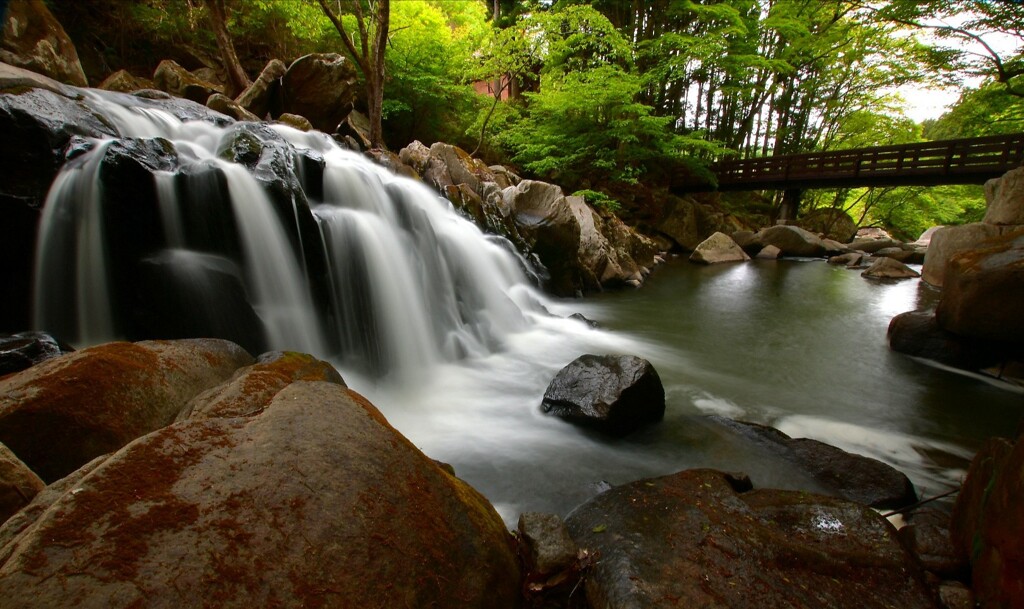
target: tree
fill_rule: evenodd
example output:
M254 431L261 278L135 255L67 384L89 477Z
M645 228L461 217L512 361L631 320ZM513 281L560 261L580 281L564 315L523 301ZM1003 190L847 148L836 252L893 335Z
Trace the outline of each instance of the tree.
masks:
M864 10L874 15L876 19L885 20L934 34L937 39L933 46L937 60L934 65L948 72L985 77L1000 85L1005 92L1018 97L1024 97L1024 12L1018 0L889 0L883 3L861 2ZM1009 45L1003 49L1000 41Z
M343 3L355 18L356 38L352 37L341 16L332 9L326 0L318 0L322 10L332 23L340 36L346 49L358 68L364 79L370 126L369 138L371 147L380 148L383 142L382 125L382 110L385 79L385 55L388 39L390 20L390 0L349 0Z
M226 9L224 0L204 0L210 24L215 36L217 45L226 74L229 88L227 92L230 97L235 97L252 84L238 58L232 39L227 29Z
M386 97L383 102L383 119L387 137L397 145L404 145L415 138L429 145L438 140L468 147L472 146L465 133L467 125L476 115L480 100L469 84L476 53L492 30L487 22L486 7L480 2L451 2L450 1L399 2L392 5L391 26L392 34L386 59L388 79Z

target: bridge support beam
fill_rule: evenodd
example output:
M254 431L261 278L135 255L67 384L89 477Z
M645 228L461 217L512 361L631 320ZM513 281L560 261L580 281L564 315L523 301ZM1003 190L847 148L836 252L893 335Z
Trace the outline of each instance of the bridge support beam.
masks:
M796 220L803 191L803 189L793 188L784 190L782 199L776 221L776 224L788 224Z

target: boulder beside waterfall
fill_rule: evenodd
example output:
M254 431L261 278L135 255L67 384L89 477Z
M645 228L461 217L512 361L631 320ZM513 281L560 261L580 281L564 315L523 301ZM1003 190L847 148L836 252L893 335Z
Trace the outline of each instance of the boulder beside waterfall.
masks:
M271 354L244 368L249 356L225 366L218 378L232 377L194 399L194 408L173 425L167 420L126 445L98 458L41 491L34 501L0 526L0 597L10 609L65 607L70 599L83 608L172 607L195 604L192 598L221 607L268 606L519 607L520 573L512 538L492 506L479 493L444 470L391 427L376 408L346 386L331 366L305 354ZM37 420L49 436L36 439L42 444L64 439L60 419L96 401L114 407L128 404L135 393L141 402L180 368L203 369L212 362L192 341L164 344L183 356L173 361L140 358L152 346L114 343L57 358L47 369L54 385L87 378L73 365L100 352L109 355L101 368L121 382L101 384L90 376L91 393L68 391L60 409L49 408L54 425ZM41 374L30 369L3 380L25 388ZM171 410L180 409L191 390L164 402ZM138 377L141 366L153 379Z
M649 361L635 356L602 356L589 354L581 356L563 368L550 383L544 395L541 407L544 412L585 427L593 428L613 436L623 436L643 426L660 421L664 417L665 403L664 388L656 371Z
M579 292L641 284L650 268L654 266L659 249L654 242L626 225L613 214L599 214L580 197L566 196L557 185L531 180L523 180L503 168L491 168L459 148L439 142L428 147L417 141L402 149L399 155L424 181L446 197L482 229L506 237L526 256L536 258L549 272L548 287L558 295L572 295Z

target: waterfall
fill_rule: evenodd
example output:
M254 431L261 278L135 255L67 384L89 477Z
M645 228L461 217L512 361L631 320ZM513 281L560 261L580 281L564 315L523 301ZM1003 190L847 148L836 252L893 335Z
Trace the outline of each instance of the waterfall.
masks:
M170 113L132 96L85 91L85 101L118 130L121 139L84 143L51 186L40 229L35 276L35 324L81 346L114 339L169 338L199 334L229 337L254 350L263 348L307 351L372 377L422 370L438 363L485 357L506 347L507 336L530 327L529 316L543 311L542 297L529 286L523 272L525 262L506 246L454 212L449 203L422 185L394 175L357 154L341 149L325 134L300 132L282 125L180 121Z

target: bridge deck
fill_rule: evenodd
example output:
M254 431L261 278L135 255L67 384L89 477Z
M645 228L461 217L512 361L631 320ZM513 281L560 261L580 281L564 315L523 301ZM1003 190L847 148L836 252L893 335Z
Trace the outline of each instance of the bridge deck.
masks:
M712 167L722 191L751 190L769 190L882 186L898 186L954 184L980 184L1022 165L1024 161L1024 133L1016 134L857 149L724 161Z

